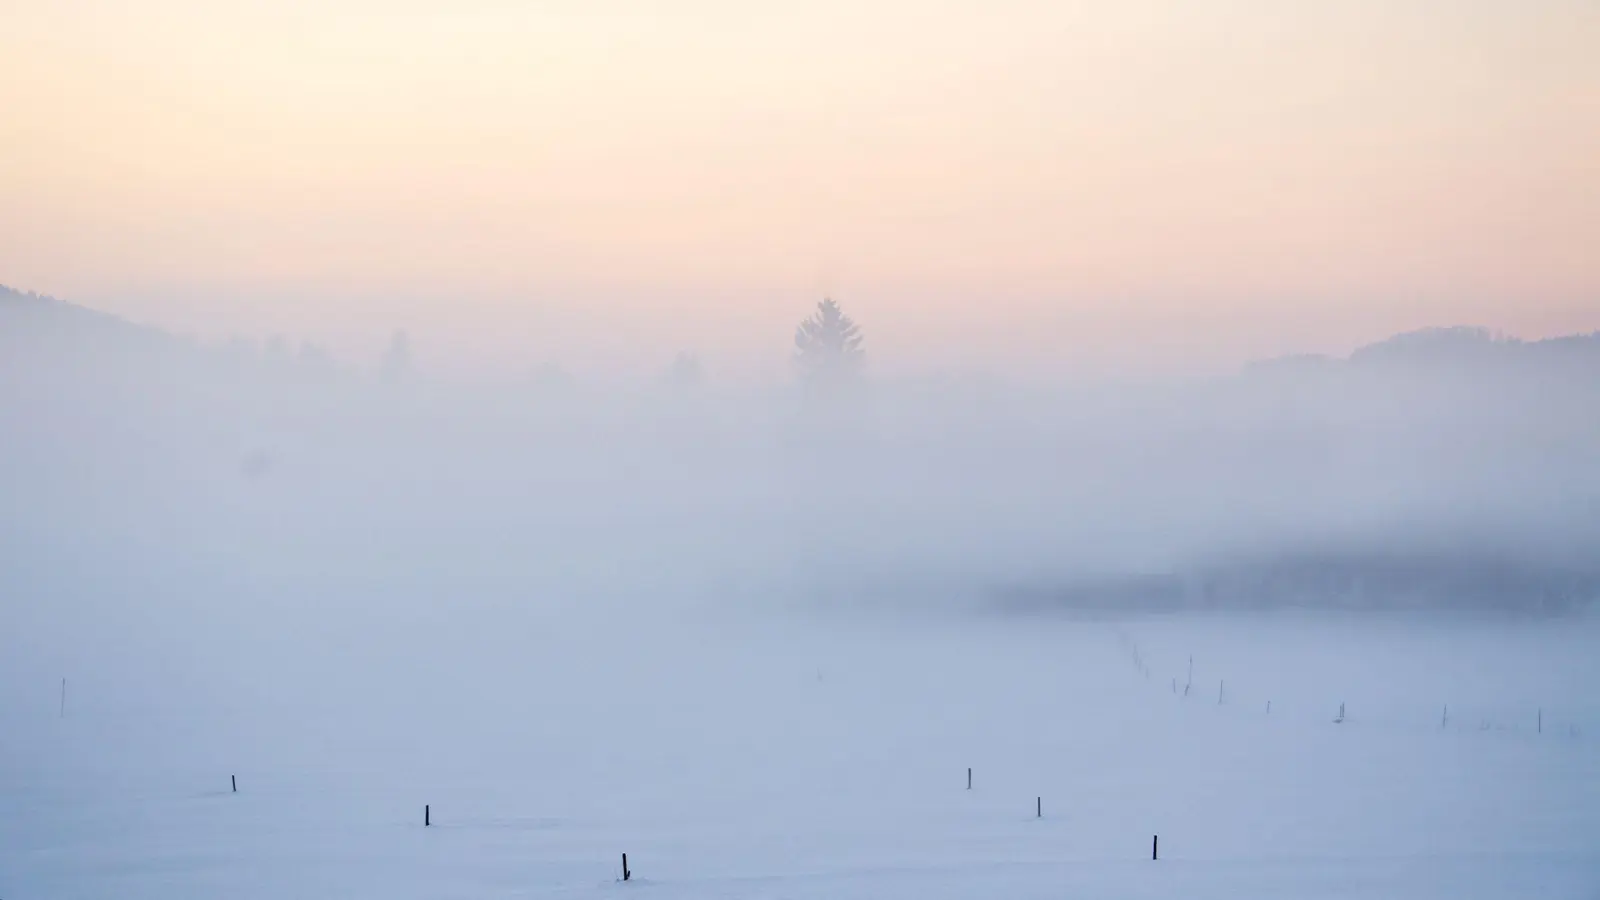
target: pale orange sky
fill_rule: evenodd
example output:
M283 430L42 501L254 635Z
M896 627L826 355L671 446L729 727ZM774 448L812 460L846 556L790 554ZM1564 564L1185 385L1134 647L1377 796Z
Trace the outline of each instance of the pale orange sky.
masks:
M862 324L885 368L1216 365L1283 351L1341 351L1393 331L1430 324L1481 324L1528 336L1600 328L1600 2L1592 0L1261 0L1056 2L953 0L420 2L416 0L0 1L0 281L204 336L284 334L323 342L359 363L396 327L410 328L424 358L448 368L509 370L538 363L655 369L686 348L725 371L781 370L793 324L823 292L835 293Z

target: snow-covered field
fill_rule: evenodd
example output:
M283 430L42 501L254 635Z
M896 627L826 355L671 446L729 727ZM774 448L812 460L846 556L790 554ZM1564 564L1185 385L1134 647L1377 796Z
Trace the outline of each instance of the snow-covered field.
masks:
M463 898L628 895L668 898L1324 898L1597 898L1600 884L1600 623L1562 622L1200 617L1090 621L963 612L848 611L850 598L834 598L827 614L728 599L715 604L465 602L397 606L391 616L305 601L241 612L192 602L150 618L133 610L82 617L14 616L0 646L0 898ZM621 854L627 853L634 878L621 883Z

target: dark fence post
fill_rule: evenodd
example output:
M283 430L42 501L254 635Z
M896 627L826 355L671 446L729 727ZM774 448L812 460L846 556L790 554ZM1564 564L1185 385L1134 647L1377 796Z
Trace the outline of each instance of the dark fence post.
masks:
M969 767L967 770L967 790L972 790L972 768Z
M425 827L431 826L431 809L429 805L425 805Z
M1152 842L1152 861L1158 860L1158 849L1159 835L1153 835Z
M1042 797L1036 797L1036 817L1042 818Z
M237 787L236 776L230 776L230 779L233 793L237 793Z
M627 854L623 852L622 857L623 882L631 881L631 872L628 865Z

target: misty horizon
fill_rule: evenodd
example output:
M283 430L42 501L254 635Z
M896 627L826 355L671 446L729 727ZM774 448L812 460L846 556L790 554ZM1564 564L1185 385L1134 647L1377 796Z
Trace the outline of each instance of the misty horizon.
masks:
M377 329L368 336L370 351L365 358L341 355L337 350L308 336L282 333L199 335L178 325L127 319L126 324L151 329L216 350L291 355L311 353L348 372L375 372L395 335L405 335L421 373L468 381L523 380L543 374L563 377L582 375L601 384L652 381L663 377L676 357L692 358L707 381L719 384L740 383L769 386L793 378L785 333L769 342L766 354L757 347L721 356L709 355L695 345L630 347L622 354L629 361L619 366L599 366L580 348L562 344L559 334L544 336L567 349L540 356L540 343L523 349L520 361L474 366L450 360L448 349L430 348L430 334L403 328ZM1347 360L1372 348L1402 338L1465 333L1499 342L1533 344L1599 335L1600 328L1584 331L1516 334L1464 321L1437 321L1394 333L1370 335L1335 349L1326 349L1327 342L1311 341L1323 350L1295 344L1266 349L1259 354L1205 365L1153 361L1105 366L1103 356L1086 364L1063 358L1055 365L973 362L960 356L904 361L884 367L876 348L882 333L889 332L891 347L895 322L871 327L873 374L895 380L973 378L1041 384L1057 381L1068 383L1123 377L1173 380L1237 374L1262 365L1309 360ZM47 293L0 284L0 294L47 301L121 319L114 313L65 300ZM816 302L815 298L794 311L797 321ZM716 362L732 362L721 368Z

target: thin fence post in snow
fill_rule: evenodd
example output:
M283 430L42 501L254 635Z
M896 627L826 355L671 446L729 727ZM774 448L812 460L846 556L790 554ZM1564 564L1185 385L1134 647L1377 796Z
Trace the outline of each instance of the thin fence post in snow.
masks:
M622 868L623 876L622 880L625 882L631 880L631 872L628 865L627 854L623 852L622 857Z
M1042 797L1036 797L1036 818L1042 818Z
M425 813L424 820L425 827L431 826L431 808L429 805L425 805Z
M967 791L972 789L973 776L972 775L972 768L968 766L967 773Z
M233 793L237 793L237 786L236 775L231 775L230 780Z
M1223 702L1224 690L1224 686L1225 682L1219 679L1219 696L1218 703L1220 706Z
M1537 728L1537 732L1542 735L1542 706L1538 711Z
M1158 860L1158 853L1159 835L1153 835L1152 840L1152 854L1151 858L1153 861Z

